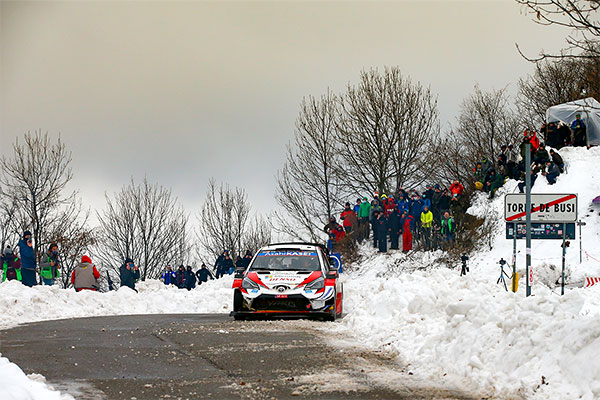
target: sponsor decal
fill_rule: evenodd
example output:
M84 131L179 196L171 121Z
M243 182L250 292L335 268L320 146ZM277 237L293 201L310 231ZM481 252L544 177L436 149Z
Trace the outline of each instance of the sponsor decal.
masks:
M279 298L288 298L288 295L282 294L281 295L277 295L274 297Z
M300 251L263 251L265 252L261 252L256 256L259 257L263 257L284 256L305 256L316 257L318 256L316 252Z

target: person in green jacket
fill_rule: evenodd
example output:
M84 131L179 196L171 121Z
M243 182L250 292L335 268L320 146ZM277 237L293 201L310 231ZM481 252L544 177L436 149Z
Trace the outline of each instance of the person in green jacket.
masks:
M43 255L40 264L40 274L44 285L52 286L54 283L56 278L60 276L59 268L58 255L58 246L56 243L52 243L49 247L47 252Z
M493 169L490 173L490 177L488 181L486 183L488 187L489 197L491 199L493 198L497 189L503 186L504 182L504 178L501 174L495 173L497 172Z
M362 236L367 239L369 238L369 222L371 210L371 205L367 198L368 197L363 197L362 201L359 207L358 215L359 228L361 232L364 232Z
M11 247L7 246L2 255L2 282L9 280L15 280L22 281L21 270L21 266L20 259L13 253Z

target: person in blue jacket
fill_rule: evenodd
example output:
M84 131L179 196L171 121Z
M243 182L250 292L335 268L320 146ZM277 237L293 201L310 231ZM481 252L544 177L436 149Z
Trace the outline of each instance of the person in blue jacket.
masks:
M214 279L214 277L210 270L208 269L204 263L203 263L201 267L196 273L197 281L198 281L198 285L202 285L201 284L208 281L208 279Z
M580 114L576 114L576 119L572 122L571 127L572 132L573 130L574 141L573 146L586 146L587 142L586 125L581 118Z
M167 270L162 274L161 279L165 285L170 285L175 283L175 277L176 275L171 266L169 266L171 265L167 266Z
M37 268L34 251L32 244L32 233L28 230L24 232L23 237L18 244L21 260L21 269L22 283L27 286L31 287L37 285L36 267Z
M410 228L412 232L416 232L416 221L419 220L420 222L420 216L422 212L422 202L420 199L418 195L415 195L411 201L409 208L409 213L408 213L412 218L412 219L410 223Z

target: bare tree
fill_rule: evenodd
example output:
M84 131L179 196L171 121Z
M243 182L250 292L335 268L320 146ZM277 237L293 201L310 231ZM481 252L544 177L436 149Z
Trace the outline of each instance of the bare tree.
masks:
M342 171L339 167L342 162L336 137L337 98L329 92L318 99L311 96L303 100L296 124L294 141L287 149L286 163L277 176L278 190L275 196L278 203L283 210L283 214L276 213L277 229L281 232L298 239L317 240L321 233L321 228L334 213L335 209L343 204L347 191L347 186L343 178Z
M600 19L598 13L600 9L600 0L516 0L517 3L523 5L526 11L533 15L533 21L541 25L548 26L552 25L565 27L572 32L566 37L567 47L558 54L550 54L542 51L537 58L524 57L531 61L537 61L550 58L589 58L600 57L600 49L597 45L600 40Z
M10 198L3 208L11 224L13 233L21 229L31 229L34 239L34 253L38 260L50 240L48 236L50 227L60 226L61 221L65 221L65 214L75 201L76 191L64 196L64 192L72 178L71 161L71 155L59 137L56 142L51 141L49 134L39 131L25 133L22 143L18 138L13 146L14 151L12 157L1 157L0 162L0 184L3 188L2 193Z
M428 174L427 168L431 163L432 154L431 149L439 133L437 102L429 89L403 76L397 67L385 69L383 73L373 70L361 73L360 81L357 86L349 85L345 94L341 99L341 112L337 133L347 183L357 192L378 190L380 193L394 191L398 186L419 185Z
M218 186L212 178L209 182L206 200L198 217L199 225L197 237L201 247L199 250L210 256L217 256L224 250L229 250L232 257L239 255L243 247L243 238L250 214L250 208L245 191L240 188L231 189L228 185L222 184Z
M180 261L188 256L189 250L187 230L188 217L176 198L172 196L171 191L157 184L152 185L146 179L138 186L133 180L112 198L106 195L107 208L97 215L100 224L96 257L104 265L116 272L126 258L131 258L140 266L141 280L158 278L164 267Z
M258 249L272 242L272 226L268 221L259 215L255 215L253 219L249 223L243 237L243 250L250 250L254 255Z

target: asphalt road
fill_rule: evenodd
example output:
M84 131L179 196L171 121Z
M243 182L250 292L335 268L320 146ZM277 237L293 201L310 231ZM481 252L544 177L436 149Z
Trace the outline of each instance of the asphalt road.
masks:
M328 323L304 321L265 321L237 322L226 315L185 315L180 314L103 317L61 320L29 324L0 332L0 352L27 372L43 374L51 385L80 399L191 399L204 398L227 399L277 399L300 398L349 399L481 399L439 382L422 382L413 377L408 370L383 353L371 352L352 345L330 345L336 339L328 333Z

